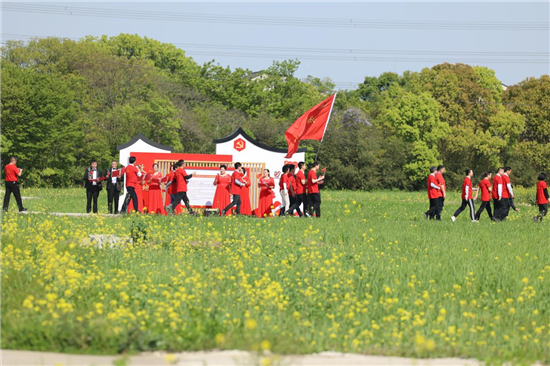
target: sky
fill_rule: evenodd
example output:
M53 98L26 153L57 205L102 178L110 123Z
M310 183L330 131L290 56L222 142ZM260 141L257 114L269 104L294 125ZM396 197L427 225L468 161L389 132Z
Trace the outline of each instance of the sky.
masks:
M43 2L36 3L2 2L2 41L9 39L26 39L30 36L55 36L71 38L106 35L113 36L123 33L137 34L168 43L173 43L200 64L212 60L224 66L236 67L258 71L269 67L274 60L299 59L301 63L296 76L303 79L309 75L321 78L327 77L334 81L337 89L353 89L368 76L377 76L386 71L401 73L407 70L416 71L444 62L461 62L490 67L505 85L511 85L527 78L550 74L550 38L549 34L550 2L539 2L346 2L285 2L281 3L261 2L218 2L214 3L178 2ZM89 8L75 10L72 15L65 15L73 8Z

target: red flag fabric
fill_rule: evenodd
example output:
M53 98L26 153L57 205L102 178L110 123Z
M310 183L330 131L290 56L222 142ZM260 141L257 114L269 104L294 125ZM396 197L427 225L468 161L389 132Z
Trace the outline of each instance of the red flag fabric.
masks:
M298 149L300 140L322 140L330 117L330 113L336 96L336 93L318 104L306 112L293 123L286 131L285 135L288 145L288 153L284 158L291 158Z

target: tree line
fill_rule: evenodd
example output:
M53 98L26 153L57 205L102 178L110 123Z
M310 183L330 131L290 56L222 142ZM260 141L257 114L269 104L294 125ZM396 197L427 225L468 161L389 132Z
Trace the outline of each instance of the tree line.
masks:
M3 166L13 153L25 171L25 185L62 187L80 184L82 172L93 158L103 167L117 157L116 145L126 142L139 132L157 142L175 147L175 152L196 153L215 153L214 139L228 135L240 125L253 137L269 145L286 148L284 132L302 113L334 92L335 85L329 79L310 76L303 80L294 76L300 64L297 60L276 61L268 68L259 72L238 68L223 67L213 61L200 65L175 46L137 35L122 34L115 37L87 37L77 41L57 38L33 39L27 42L9 40L3 48L1 62L2 110L1 158ZM444 63L418 72L384 73L377 77L366 77L356 90L339 91L324 141L319 152L319 161L328 168L327 187L339 189L402 189L411 190L424 188L429 166L443 163L447 166L449 186L458 186L466 167L480 173L505 164L514 167L515 183L525 186L534 185L538 172L550 170L550 77L530 78L505 89L492 70L484 67ZM305 141L300 144L308 148L307 160L311 163L319 147L318 141Z

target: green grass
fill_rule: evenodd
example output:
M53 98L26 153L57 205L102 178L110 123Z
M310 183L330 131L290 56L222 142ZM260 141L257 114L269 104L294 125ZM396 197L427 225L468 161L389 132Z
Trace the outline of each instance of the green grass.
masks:
M534 206L520 205L521 213L511 212L508 222L492 223L484 216L479 224L471 224L466 211L453 224L449 218L459 204L459 194L451 193L447 200L442 222L426 222L421 215L428 208L425 193L391 192L322 192L323 216L320 220L296 219L212 218L131 216L121 217L65 217L8 213L2 217L2 348L106 354L151 350L256 349L268 347L278 353L306 353L330 350L371 354L423 357L472 357L494 363L528 364L536 360L550 363L550 276L549 219L536 225L531 218L538 212ZM85 190L28 190L22 195L41 197L24 203L30 211L84 212ZM134 246L103 250L80 245L83 238L96 233L134 236ZM519 190L517 203L530 201L531 191ZM102 193L100 212L106 212L106 197Z

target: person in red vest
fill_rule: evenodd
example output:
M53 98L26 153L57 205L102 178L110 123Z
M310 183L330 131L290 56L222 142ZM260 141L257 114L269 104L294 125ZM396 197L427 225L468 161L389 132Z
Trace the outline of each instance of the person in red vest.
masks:
M19 212L24 212L28 210L23 207L20 191L18 179L21 176L23 169L16 166L17 160L16 156L10 156L10 163L5 166L5 194L3 204L3 209L6 213L9 208L10 197L13 192L16 202L18 206Z
M437 170L435 166L430 166L430 173L427 179L427 190L429 202L429 210L424 213L424 217L431 220L437 217L437 215L439 208L439 204L438 200L441 195L441 186L437 183L436 172Z
M240 192L241 200L241 214L249 216L252 215L252 209L250 199L250 189L251 181L249 176L248 171L245 167L241 167L243 172L242 181L246 184L241 187L241 194Z
M491 198L491 181L492 172L485 172L483 178L480 182L478 188L478 193L481 192L481 205L476 214L476 221L477 219L479 222L480 216L486 209L490 219L493 220L493 214L491 208L490 202ZM477 193L476 196L477 198Z
M194 173L188 175L184 168L185 164L184 160L180 159L176 164L178 167L176 170L174 175L175 179L176 189L177 193L174 201L170 205L165 207L167 212L174 212L178 204L183 200L186 207L191 215L193 215L196 213L191 208L189 200L187 196L187 184L188 180L192 178L196 174Z
M314 162L311 169L308 174L308 191L310 206L310 216L313 216L313 212L315 212L316 217L319 218L321 217L321 198L318 185L323 183L325 176L323 175L317 177L317 173L319 169L319 162Z
M120 212L123 214L127 214L127 209L131 200L133 203L133 207L134 211L139 212L138 197L136 193L136 189L141 189L140 184L143 173L143 167L141 166L135 167L136 158L132 155L129 159L129 165L125 169L127 194L126 195L123 206Z
M256 211L257 216L261 218L266 217L273 216L272 209L273 211L273 199L275 195L273 191L275 187L275 183L273 178L269 176L270 172L268 169L264 169L262 174L263 174L258 183L258 185L260 188L259 202L258 207Z
M502 176L503 172L503 168L498 168L496 173L493 179L492 188L492 195L494 207L493 220L496 221L501 220L502 210L502 205L503 183Z
M298 171L295 178L296 186L296 197L294 202L289 209L289 214L295 210L296 210L301 218L304 215L309 217L307 202L307 195L306 191L307 187L307 181L305 175L306 166L304 162L298 162ZM303 213L299 208L303 203Z
M541 173L538 177L538 183L536 189L537 189L536 193L536 197L537 203L539 207L539 214L534 217L534 222L542 221L543 217L547 215L548 209L549 195L546 182L545 181L546 177L546 173Z
M230 191L232 195L232 202L222 210L221 216L225 216L227 211L236 205L236 214L240 216L241 198L240 194L241 192L241 187L246 184L242 181L242 172L241 167L243 166L238 162L234 164L235 170L232 175L231 180L231 186Z
M220 167L220 173L216 175L215 179L213 183L216 187L215 195L213 200L212 207L214 209L218 209L220 214L223 208L230 204L231 200L230 194L231 176L226 172L227 167L224 163Z
M463 182L462 189L462 203L460 207L459 207L451 218L454 223L460 214L467 206L469 207L470 215L472 222L477 222L475 214L474 200L477 199L477 191L476 194L476 198L473 198L473 187L472 183L473 171L472 169L466 169L465 173L466 175Z

